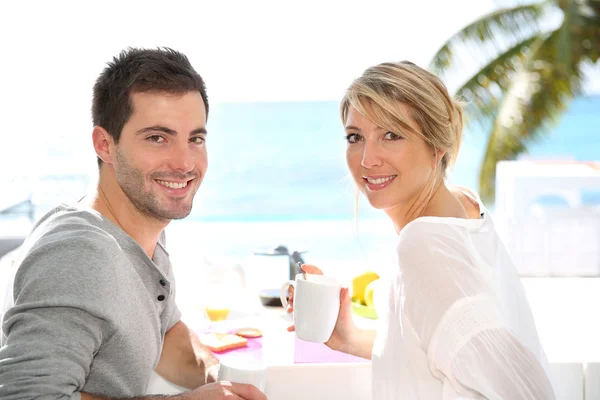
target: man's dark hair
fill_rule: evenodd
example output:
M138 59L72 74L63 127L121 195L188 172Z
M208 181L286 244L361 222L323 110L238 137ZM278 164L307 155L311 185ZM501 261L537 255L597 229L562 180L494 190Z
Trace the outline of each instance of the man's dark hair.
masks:
M207 117L209 107L204 80L194 69L185 55L172 49L164 47L156 49L147 49L129 48L123 51L110 62L97 79L93 89L92 118L94 126L102 126L113 138L118 143L123 127L134 112L130 94L138 92L163 92L175 94L198 91L203 99ZM98 164L102 165L102 160L98 157Z

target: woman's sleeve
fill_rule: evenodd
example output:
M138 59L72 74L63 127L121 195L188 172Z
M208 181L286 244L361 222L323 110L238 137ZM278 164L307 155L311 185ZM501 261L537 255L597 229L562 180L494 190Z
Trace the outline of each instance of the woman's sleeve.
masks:
M511 331L499 306L499 300L490 288L481 269L476 267L475 256L462 236L447 232L432 232L431 228L412 225L409 232L404 232L397 247L401 274L401 309L413 327L426 354L431 373L444 382L444 399L470 398L481 399L555 399L553 390L545 371L539 361L518 339Z

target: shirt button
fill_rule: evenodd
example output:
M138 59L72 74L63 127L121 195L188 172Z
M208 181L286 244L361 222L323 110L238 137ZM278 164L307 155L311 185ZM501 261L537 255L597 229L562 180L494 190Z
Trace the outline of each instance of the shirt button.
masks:
M162 279L159 281L159 283L161 286L165 286L166 285L166 281Z
M157 298L158 301L163 301L165 298L165 296L163 295L159 295Z

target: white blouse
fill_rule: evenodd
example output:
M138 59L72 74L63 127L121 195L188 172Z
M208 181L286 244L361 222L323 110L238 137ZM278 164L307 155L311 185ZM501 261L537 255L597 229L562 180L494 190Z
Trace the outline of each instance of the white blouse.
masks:
M480 203L481 219L467 219L432 217L421 217L411 222L401 231L397 245L398 267L390 277L385 300L375 302L381 322L373 348L372 365L373 398L379 400L390 399L448 400L453 399L555 399L549 376L548 363L538 337L532 314L516 269L497 234L489 214Z

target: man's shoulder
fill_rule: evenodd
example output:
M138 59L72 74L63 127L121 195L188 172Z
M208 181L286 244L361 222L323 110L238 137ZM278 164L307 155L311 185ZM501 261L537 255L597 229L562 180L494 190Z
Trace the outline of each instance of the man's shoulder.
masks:
M37 296L54 296L59 292L66 296L81 293L93 299L102 298L109 290L115 271L122 262L122 250L109 230L103 229L104 225L95 221L96 216L90 211L63 206L54 209L40 219L20 249L18 258L11 269L11 285L17 294L24 290L30 293L34 288Z
M68 242L95 241L102 247L107 245L116 244L115 234L114 229L111 229L108 222L98 213L91 209L79 208L63 204L51 210L42 217L35 225L25 242L24 248L34 248L38 246L59 242L62 246Z
M103 217L92 210L83 209L64 205L55 208L42 217L37 223L22 245L17 262L17 266L24 264L41 264L45 269L60 264L71 269L79 267L86 269L90 266L99 263L105 263L109 260L113 260L121 255L121 247L115 237L115 232L107 224Z

